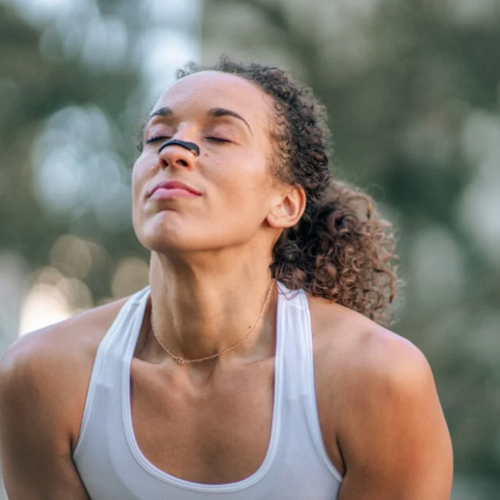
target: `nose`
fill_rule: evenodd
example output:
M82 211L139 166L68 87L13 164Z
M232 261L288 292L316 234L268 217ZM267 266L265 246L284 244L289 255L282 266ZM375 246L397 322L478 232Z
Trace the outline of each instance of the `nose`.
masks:
M194 168L196 158L199 154L199 149L197 145L193 143L176 139L172 139L165 142L160 146L158 151L159 159L162 168L171 167L180 167L192 169Z

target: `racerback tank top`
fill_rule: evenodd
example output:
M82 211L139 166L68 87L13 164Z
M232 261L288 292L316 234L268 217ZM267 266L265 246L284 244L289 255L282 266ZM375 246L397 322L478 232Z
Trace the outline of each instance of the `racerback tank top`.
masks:
M255 473L241 481L223 484L202 484L180 479L157 468L141 453L135 438L132 423L130 397L130 368L149 295L149 287L135 294L126 302L99 346L91 377L78 441L73 458L82 480L92 500L204 500L208 499L249 500L333 500L337 498L342 478L329 459L322 440L316 404L313 367L311 325L308 303L304 291L291 291L278 282L279 289L277 311L274 393L274 402L270 442L264 461Z

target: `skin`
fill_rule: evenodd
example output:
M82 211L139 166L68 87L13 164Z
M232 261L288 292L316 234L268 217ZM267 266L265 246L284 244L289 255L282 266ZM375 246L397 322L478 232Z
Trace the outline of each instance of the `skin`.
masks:
M183 479L204 483L230 483L252 475L264 460L270 437L273 395L276 295L270 302L261 321L245 343L225 355L206 362L182 366L175 363L149 332L151 310L158 336L176 354L192 359L215 354L235 344L251 329L259 315L270 281L268 268L272 246L284 228L295 225L304 211L305 197L301 187L278 184L268 169L273 152L270 131L273 102L258 87L236 76L205 71L180 80L163 94L153 110L170 107L172 114L151 117L144 132L146 144L133 169L133 223L138 238L151 252L151 296L131 366L132 414L137 443L146 457L157 467ZM339 500L444 500L450 497L452 470L451 444L428 362L414 345L351 310L319 298L309 297L312 322L316 392L321 431L328 455L343 477ZM26 336L9 348L0 365L0 437L3 472L10 500L88 498L71 458L78 438L89 380L97 348L123 304L124 299L86 312ZM147 197L152 187L162 180L179 180L200 191L201 197L157 201ZM200 157L179 146L167 147L158 155L158 147L168 136L200 145ZM239 114L246 121L230 116L210 116L214 108L226 108Z

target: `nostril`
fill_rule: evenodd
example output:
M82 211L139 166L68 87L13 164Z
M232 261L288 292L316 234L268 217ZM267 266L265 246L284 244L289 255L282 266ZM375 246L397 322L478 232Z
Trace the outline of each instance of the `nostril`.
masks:
M180 164L184 167L187 167L188 166L188 162L182 159L179 159L178 162Z

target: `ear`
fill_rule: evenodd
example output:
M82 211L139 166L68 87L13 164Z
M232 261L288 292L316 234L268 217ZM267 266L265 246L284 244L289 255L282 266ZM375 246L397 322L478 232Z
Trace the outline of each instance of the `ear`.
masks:
M283 229L291 227L297 224L301 217L305 209L306 203L306 196L303 188L298 185L287 185L283 191L281 197L273 207L267 217L267 221L270 226L274 228Z

